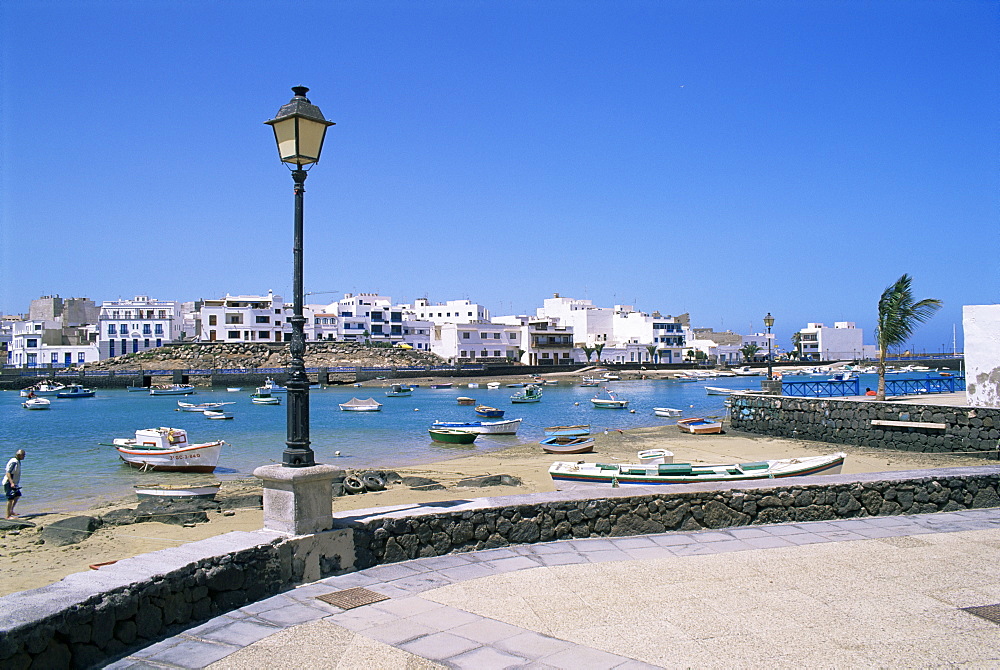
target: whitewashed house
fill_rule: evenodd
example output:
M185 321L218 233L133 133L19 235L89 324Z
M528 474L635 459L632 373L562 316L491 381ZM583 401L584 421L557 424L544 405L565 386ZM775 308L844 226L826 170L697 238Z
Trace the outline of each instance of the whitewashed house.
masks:
M821 323L809 323L807 327L799 330L802 357L811 360L855 360L870 359L875 357L875 345L863 345L863 329L857 328L855 322L836 322L832 328L825 326Z
M98 324L100 354L102 359L157 348L180 339L183 326L181 302L159 300L145 296L136 296L132 298L101 302Z
M7 353L7 364L28 367L68 367L100 361L96 325L64 326L57 320L26 320L12 323L11 341Z
M267 295L244 295L234 296L227 294L224 298L203 300L198 311L199 332L198 339L203 342L222 342L226 343L241 342L281 342L285 340L284 332L290 333L286 319L286 307L282 297L268 290Z

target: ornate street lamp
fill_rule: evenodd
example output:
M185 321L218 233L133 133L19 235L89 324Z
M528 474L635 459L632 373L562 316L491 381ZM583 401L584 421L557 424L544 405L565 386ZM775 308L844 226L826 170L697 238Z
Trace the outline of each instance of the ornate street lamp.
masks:
M768 312L764 319L764 323L767 329L768 338L768 356L767 377L768 381L773 379L772 370L772 339L770 336L772 327L774 323L774 317Z
M324 118L319 108L311 103L305 96L309 89L300 85L291 89L295 94L291 101L280 108L275 118L264 123L272 126L281 162L297 166L290 169L294 184L295 205L293 253L293 298L294 302L290 351L292 357L288 382L287 431L286 447L281 464L285 467L310 467L316 465L309 438L309 383L304 364L305 347L303 305L303 205L304 183L308 171L302 167L319 162L327 127L335 124Z

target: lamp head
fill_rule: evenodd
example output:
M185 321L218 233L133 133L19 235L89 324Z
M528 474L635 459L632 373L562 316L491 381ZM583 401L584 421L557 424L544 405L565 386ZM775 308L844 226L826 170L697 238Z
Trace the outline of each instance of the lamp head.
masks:
M325 119L319 108L311 103L305 94L310 90L302 85L291 88L295 94L289 102L280 108L275 118L264 122L273 128L281 161L299 166L319 162L327 127L336 124Z
M764 323L767 328L771 328L774 323L774 317L768 312L764 319Z

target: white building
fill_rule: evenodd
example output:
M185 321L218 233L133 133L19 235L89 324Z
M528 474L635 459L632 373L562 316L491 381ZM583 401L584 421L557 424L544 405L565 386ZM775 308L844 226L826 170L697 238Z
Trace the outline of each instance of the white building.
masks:
M753 333L755 334L741 336L741 340L740 349L748 345L755 345L758 350L751 359L747 360L740 350L740 362L766 361L770 350L772 360L777 358L778 354L778 348L775 342L775 333Z
M827 327L820 323L810 323L804 328L799 331L802 357L811 360L857 360L873 358L875 354L875 345L863 345L863 329L857 328L855 322L835 322L834 327Z
M280 342L284 340L283 334L286 330L286 307L282 298L269 290L267 296L248 295L232 296L228 294L223 298L204 300L198 310L199 332L198 340L204 342Z
M136 296L132 299L105 301L101 303L98 321L98 345L102 359L130 353L137 353L148 349L160 347L167 343L179 340L183 325L181 303L174 301L163 301L143 296Z
M520 326L483 322L481 323L443 323L431 325L432 330L429 341L431 351L451 363L509 363L517 360L522 338Z
M63 326L59 320L28 320L12 323L12 335L7 354L7 364L11 365L31 367L67 367L100 361L96 329L95 325L75 326Z
M565 365L577 363L575 338L572 328L561 324L557 318L518 316L496 317L493 322L519 328L517 349L519 350L520 356L515 352L514 359L531 366Z
M992 305L963 305L964 350L966 374L966 388L968 404L975 407L987 407L1000 408L1000 345L996 336L1000 331L1000 304Z
M382 342L397 345L409 345L415 349L429 350L433 322L416 318L414 308L407 304L393 304L391 297L370 293L356 294L345 294L344 298L329 305L306 305L303 312L307 319L306 330L306 339L316 341L322 340L356 342Z
M474 323L490 321L490 312L482 305L465 300L452 300L441 303L431 304L425 297L415 300L412 307L414 320L429 321L435 324L454 323Z

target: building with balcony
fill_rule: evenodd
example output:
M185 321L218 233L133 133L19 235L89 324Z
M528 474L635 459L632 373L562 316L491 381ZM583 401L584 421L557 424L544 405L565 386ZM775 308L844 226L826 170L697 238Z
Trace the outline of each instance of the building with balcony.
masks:
M798 331L802 358L810 360L856 360L869 359L875 356L875 345L863 345L863 329L857 328L855 322L836 322L832 328L825 326L821 323L809 323L807 327Z
M58 320L28 320L12 322L12 335L7 354L7 365L31 367L52 367L61 368L95 362L100 359L96 325L64 326Z
M431 329L429 343L431 352L452 363L500 363L507 364L517 361L522 340L521 327L494 323L449 323L431 324L425 321Z
M203 300L198 311L199 334L198 339L203 342L221 342L225 343L240 342L282 342L286 338L282 335L286 330L286 306L281 296L275 295L271 290L265 295L248 295L232 296L228 294L223 298Z
M454 323L473 323L490 321L490 314L488 309L481 305L467 300L454 300L432 304L425 298L421 298L414 301L412 308L414 320L429 321L435 324Z
M141 352L152 348L157 348L180 339L182 327L181 303L174 301L165 301L145 296L137 296L127 300L102 301L99 309L98 328L98 345L102 359L128 354Z

